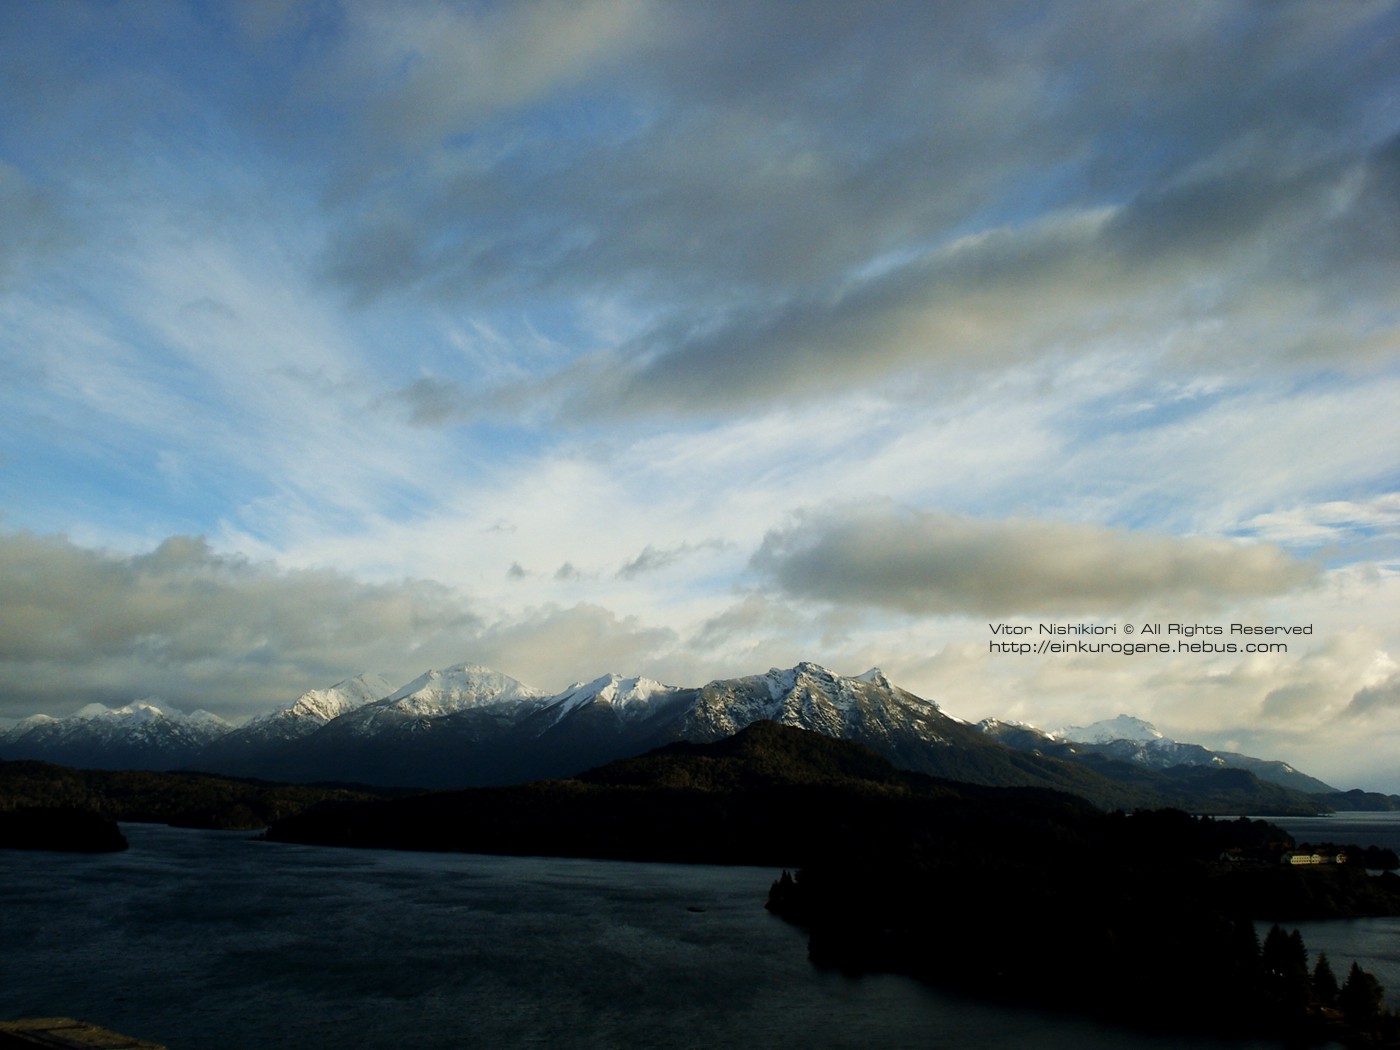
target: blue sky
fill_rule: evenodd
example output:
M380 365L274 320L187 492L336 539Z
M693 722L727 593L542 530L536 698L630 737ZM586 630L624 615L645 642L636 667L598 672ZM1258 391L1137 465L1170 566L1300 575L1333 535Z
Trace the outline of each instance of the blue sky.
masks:
M813 659L850 674L874 666L961 718L1013 717L1051 728L1131 712L1178 738L1289 760L1324 779L1400 792L1400 595L1396 580L1400 405L1400 6L1393 3L674 3L601 0L575 3L44 3L0 9L0 656L0 717L150 696L239 718L365 670L402 677L470 659L550 690L612 670L687 684ZM1285 654L1019 657L989 653L989 622L1314 624Z

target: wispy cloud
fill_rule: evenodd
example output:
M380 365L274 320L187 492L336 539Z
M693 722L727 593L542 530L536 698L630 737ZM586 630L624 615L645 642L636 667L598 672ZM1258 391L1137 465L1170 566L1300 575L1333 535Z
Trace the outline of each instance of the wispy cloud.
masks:
M875 663L968 717L996 714L1083 724L1125 703L1173 728L1326 758L1400 732L1383 661L1394 658L1395 462L1400 461L1400 126L1395 113L1400 16L1394 4L878 3L677 4L635 0L510 4L73 3L1 6L0 247L0 611L13 710L163 691L233 713L354 672L480 659L544 687L613 669L686 681L814 656L855 672ZM1108 617L1124 611L1316 619L1317 639L1280 660L999 665L985 654L985 618L1025 612Z

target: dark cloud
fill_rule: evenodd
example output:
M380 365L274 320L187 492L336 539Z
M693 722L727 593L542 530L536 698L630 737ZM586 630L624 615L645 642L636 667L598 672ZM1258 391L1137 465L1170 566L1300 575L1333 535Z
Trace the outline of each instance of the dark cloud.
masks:
M157 693L178 706L200 706L234 716L361 671L417 667L417 651L443 656L465 646L482 622L446 587L417 580L390 585L366 584L331 571L287 571L214 552L202 538L172 537L148 553L128 556L83 548L63 539L22 533L0 536L0 670L7 684L4 715L23 716L40 709L64 711L87 702Z
M1392 3L1130 5L1104 0L1069 5L882 3L654 3L641 0L476 7L421 3L311 6L304 10L174 8L157 18L141 6L67 5L38 19L13 5L3 13L0 71L26 135L38 141L66 129L50 170L25 172L28 189L62 205L80 195L72 171L106 175L90 144L213 115L209 125L281 162L325 209L320 273L359 304L396 297L478 309L521 309L565 327L579 322L581 303L604 299L625 324L606 366L569 374L595 413L627 395L640 411L719 410L907 369L977 366L1081 347L1170 300L1181 319L1221 325L1225 360L1234 317L1264 300L1298 304L1279 330L1334 357L1359 352L1395 309L1397 280L1395 66L1400 14ZM466 399L447 377L429 377L393 395L415 423L434 426L502 408L499 399ZM1354 308L1361 287L1378 297L1371 310L1326 327L1319 318ZM1071 228L1045 218L1101 213L1112 218ZM197 56L178 69L150 58L179 51ZM605 343L590 331L574 345Z
M410 421L415 425L436 426L452 422L461 418L466 399L462 390L454 383L435 377L424 377L395 392L384 399L387 403L406 412Z
M459 301L543 292L619 295L689 323L723 309L831 292L863 266L1028 214L1123 204L1141 195L1165 197L1214 168L1227 172L1232 190L1193 210L1195 231L1221 237L1258 209L1250 190L1284 171L1365 150L1377 105L1395 86L1385 43L1396 38L1397 17L1387 5L1348 5L1345 14L1313 5L1224 4L1141 8L1108 2L1065 5L810 4L796 13L785 4L593 5L578 18L594 29L553 53L521 31L549 40L570 21L559 8L491 21L444 19L434 8L400 8L394 33L369 34L379 17L355 13L331 47L346 68L314 97L343 106L355 157L387 151L396 159L392 175L362 183L326 257L330 274L361 298L411 291ZM529 49L520 75L465 90L489 65L469 60L492 34ZM361 77L378 62L391 74L367 88Z
M1329 163L1287 176L1252 171L1202 178L1141 195L1103 215L1051 218L1024 228L1001 227L833 290L823 288L785 302L747 308L699 331L673 329L653 334L633 356L641 365L624 371L623 394L629 401L704 412L799 391L843 390L856 381L900 369L923 368L944 375L1092 347L1139 329L1143 319L1169 310L1173 324L1211 323L1213 365L1252 368L1282 352L1324 343L1330 359L1367 354L1376 328L1400 303L1400 208L1381 188L1395 183L1395 145L1390 143L1345 166ZM1259 303L1289 320L1290 330L1261 348L1257 340ZM1364 288L1372 303L1352 313ZM606 405L619 396L609 389L599 400Z
M686 543L672 548L657 548L648 544L642 552L622 566L616 574L619 579L633 579L662 570L702 551L722 549L725 545L723 541L712 540L697 544Z
M6 231L0 243L0 289L7 285L12 275L43 262L62 249L76 243L79 239L75 223L63 210L52 192L38 185L21 170L0 160L0 227Z
M1062 612L1114 615L1150 602L1201 602L1284 593L1317 580L1319 567L1296 561L1271 545L1238 546L1221 540L1172 538L1092 525L1019 520L984 521L947 514L900 510L884 505L875 508L800 515L792 526L769 533L751 563L789 596L924 615L962 614L1000 616Z
M1328 690L1315 682L1302 682L1279 687L1268 691L1260 707L1260 715L1267 722L1294 722L1319 714L1327 708Z
M1359 716L1400 710L1400 674L1393 674L1384 681L1357 691L1344 711L1346 716Z
M535 685L565 684L582 669L644 667L675 646L675 634L591 605L540 608L518 618L486 622L449 588L422 580L372 585L332 571L288 571L215 552L203 538L175 536L144 554L124 555L83 548L64 538L0 533L0 675L7 684L0 717L22 717L41 711L63 716L92 701L109 702L156 694L181 709L201 707L234 719L293 699L308 688L322 687L365 670L398 674L405 681L428 668L468 661L499 667Z

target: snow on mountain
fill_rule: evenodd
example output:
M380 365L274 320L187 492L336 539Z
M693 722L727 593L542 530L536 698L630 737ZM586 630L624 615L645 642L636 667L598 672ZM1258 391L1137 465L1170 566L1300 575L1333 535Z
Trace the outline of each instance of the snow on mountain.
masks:
M548 725L555 725L581 709L591 705L605 705L621 720L635 720L646 717L682 691L677 687L665 685L647 677L624 677L612 672L587 683L575 683L546 702L545 709L551 717Z
M887 739L906 732L932 743L939 741L937 724L948 719L932 703L891 685L877 668L859 677L844 677L814 663L804 662L790 669L772 669L765 674L712 682L705 686L683 721L680 736L697 741L720 739L756 721L767 720L816 731L825 735L865 741Z
M233 729L227 721L202 709L186 714L146 699L113 708L91 703L67 718L36 716L25 719L0 736L0 748L6 758L33 758L75 765L92 765L116 768L166 768L188 762Z
M395 692L332 720L326 728L338 731L371 734L393 726L475 710L502 708L512 717L538 709L549 699L545 694L509 676L478 665L461 664L440 670L429 670Z
M237 738L290 739L306 735L334 719L391 694L395 687L381 675L362 674L324 689L313 689L304 693L293 703L251 719L230 736Z
M1025 724L987 719L978 726L987 735L1011 747L1082 761L1089 755L1133 764L1154 771L1164 771L1183 766L1247 770L1262 780L1305 793L1333 792L1334 788L1279 761L1259 759L1231 752L1218 752L1199 744L1180 742L1167 737L1146 721L1126 714L1080 727L1071 727L1047 732Z
M531 701L542 698L545 694L506 675L478 665L460 664L443 670L430 670L378 703L384 707L416 715L439 715L462 710L521 700Z
M231 724L210 712L199 710L186 714L173 708L156 706L152 698L128 703L113 709L97 703L87 705L68 718L56 719L40 716L24 720L16 729L27 725L26 737L35 733L68 738L90 737L106 739L145 738L156 739L166 734L191 739L215 739L232 730Z
M43 713L39 713L27 717L20 720L0 734L0 742L12 738L17 739L33 729L58 722L58 719Z
M1123 740L1144 744L1160 741L1170 742L1151 724L1141 719L1124 714L1120 714L1114 718L1095 722L1083 727L1071 727L1050 731L1047 735L1060 740L1083 743L1110 743L1114 741Z
M1047 733L1026 724L989 719L975 727L942 713L937 704L896 687L877 667L852 677L806 662L745 677L715 680L699 688L670 686L642 676L608 674L549 695L489 668L465 663L427 672L396 690L382 677L366 675L307 692L285 707L252 719L237 730L207 711L185 715L147 699L113 709L96 703L65 719L36 715L0 732L0 757L36 758L68 765L113 768L188 768L290 781L341 780L426 787L458 787L564 776L676 741L708 742L728 736L759 720L767 720L865 744L907 769L981 784L1031 784L1093 794L1109 805L1137 804L1134 796L1118 797L1100 783L1099 772L1112 772L1110 759L1158 772L1181 766L1229 766L1304 792L1332 790L1285 765L1172 741L1143 720L1127 716Z

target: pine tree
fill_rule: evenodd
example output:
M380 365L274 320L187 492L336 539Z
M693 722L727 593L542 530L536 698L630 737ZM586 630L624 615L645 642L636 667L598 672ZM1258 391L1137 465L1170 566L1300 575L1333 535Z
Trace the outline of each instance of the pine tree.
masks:
M1312 976L1312 988L1314 996L1322 1006L1331 1007L1336 1004L1339 988L1325 951L1320 951L1317 960Z
M1310 1001L1306 950L1298 931L1294 930L1292 934L1285 934L1282 928L1275 924L1266 935L1261 951L1261 962L1263 990L1272 1012L1280 1016L1303 1014L1307 1011Z
M1295 928L1289 936L1287 943L1287 954L1289 972L1307 974L1308 964L1307 951L1299 931Z
M1290 934L1285 934L1282 928L1276 924L1267 932L1261 951L1261 964L1266 975L1272 975L1284 978L1293 978L1307 974L1307 953L1300 934L1296 929Z
M1337 1005L1351 1022L1364 1022L1374 1019L1379 1015L1383 1000L1383 989L1375 977L1353 962L1337 998Z

